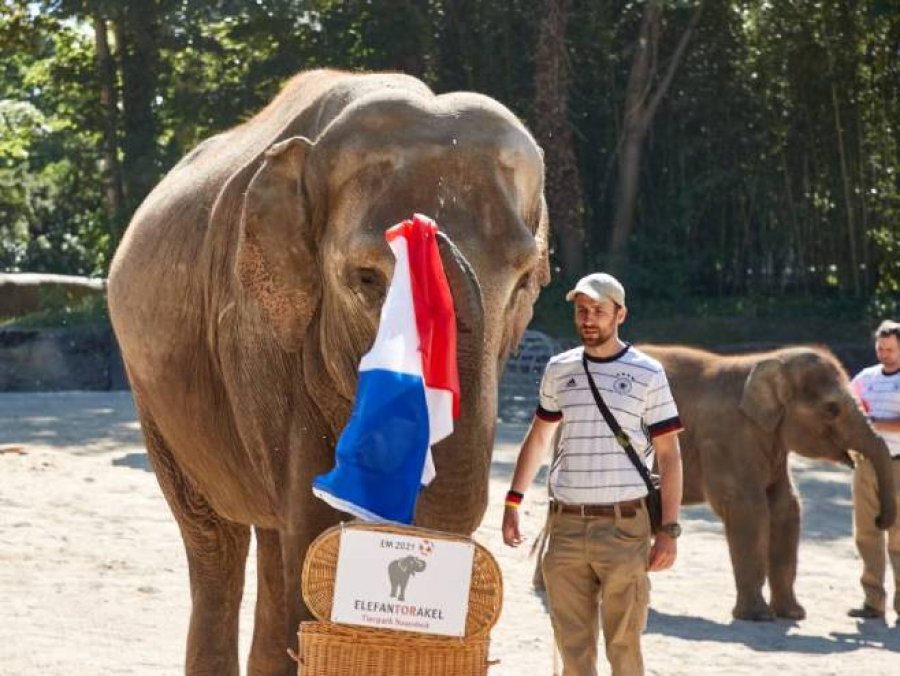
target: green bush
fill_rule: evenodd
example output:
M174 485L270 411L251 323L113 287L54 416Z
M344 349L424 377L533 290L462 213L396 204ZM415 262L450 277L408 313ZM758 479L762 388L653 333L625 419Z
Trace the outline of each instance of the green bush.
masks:
M109 318L105 295L93 295L74 300L68 299L62 291L57 290L42 293L41 304L44 309L21 317L0 319L0 328L56 328L103 324L109 324Z

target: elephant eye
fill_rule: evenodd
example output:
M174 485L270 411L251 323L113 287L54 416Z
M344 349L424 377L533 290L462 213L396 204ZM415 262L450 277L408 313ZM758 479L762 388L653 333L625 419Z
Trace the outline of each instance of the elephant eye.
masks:
M837 418L840 414L840 405L836 402L826 402L825 409L826 415L829 419L833 419Z
M371 268L360 268L357 272L358 281L362 285L369 286L378 284L382 282L380 274L375 270Z
M359 294L365 297L365 300L369 302L380 302L386 293L387 281L383 274L377 269L369 267L360 267L354 269L350 275L349 281L352 288Z

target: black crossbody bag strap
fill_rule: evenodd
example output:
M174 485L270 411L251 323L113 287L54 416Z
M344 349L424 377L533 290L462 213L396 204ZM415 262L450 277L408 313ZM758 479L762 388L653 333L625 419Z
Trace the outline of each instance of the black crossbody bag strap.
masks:
M641 461L631 442L630 438L624 431L604 401L589 371L586 356L582 357L582 363L589 385L597 406L620 446L624 449L629 458L640 474L650 492L656 489L645 463Z

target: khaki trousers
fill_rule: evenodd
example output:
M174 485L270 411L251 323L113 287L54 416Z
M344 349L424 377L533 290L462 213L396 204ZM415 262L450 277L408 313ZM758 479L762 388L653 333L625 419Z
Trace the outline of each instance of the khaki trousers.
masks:
M552 514L549 524L549 536L542 564L548 603L555 639L563 662L564 676L593 676L597 675L598 632L601 619L607 657L615 676L638 676L644 673L640 641L647 619L650 587L647 572L651 529L645 508L641 506L633 517L609 516L589 517L560 513Z
M854 534L857 548L863 563L861 582L864 592L866 605L884 612L886 604L885 579L886 560L885 549L885 539L887 539L887 552L893 569L895 590L893 600L894 611L900 613L900 525L900 518L886 533L875 526L875 517L880 513L877 478L873 466L865 457L855 453L855 465L853 481ZM900 460L892 461L895 491L900 491ZM900 511L900 492L895 492L895 500Z

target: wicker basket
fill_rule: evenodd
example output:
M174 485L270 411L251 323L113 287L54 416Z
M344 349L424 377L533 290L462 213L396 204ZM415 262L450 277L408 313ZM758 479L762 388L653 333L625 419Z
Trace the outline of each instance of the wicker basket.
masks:
M301 623L299 633L298 675L306 676L486 676L488 668L489 632L499 617L502 603L502 578L498 564L489 551L469 538L448 533L398 525L355 522L334 527L324 532L311 544L302 568L302 594L308 608L319 621ZM440 540L460 541L475 544L464 637L459 638L412 632L341 625L330 623L341 528L375 531Z
M488 637L458 638L437 637L411 633L344 626L328 622L302 622L298 635L300 648L298 674L305 676L486 676L490 664L488 660L489 642Z
M341 529L356 529L422 537L437 540L474 542L474 557L468 604L465 632L466 637L482 636L487 634L499 618L503 598L502 578L499 566L493 556L486 548L467 537L444 532L391 524L353 522L333 527L325 531L311 544L302 568L302 592L305 603L316 618L323 621L330 621Z

